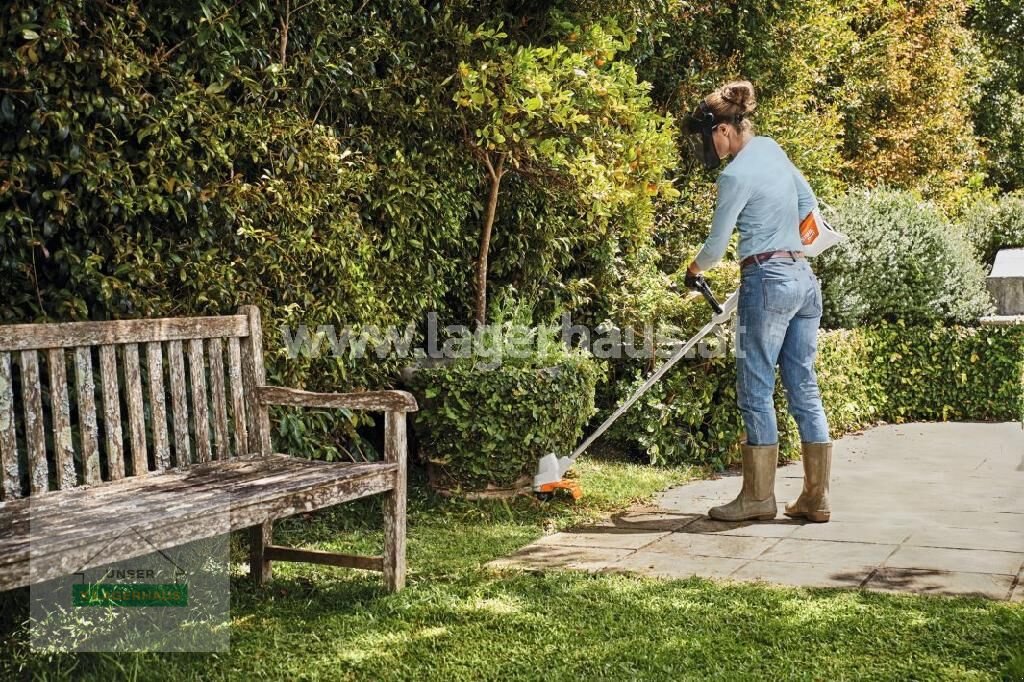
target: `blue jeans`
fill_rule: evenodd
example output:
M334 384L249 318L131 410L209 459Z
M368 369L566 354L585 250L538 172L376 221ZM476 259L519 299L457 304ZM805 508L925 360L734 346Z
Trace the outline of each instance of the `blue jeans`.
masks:
M821 286L806 260L798 260L786 256L744 266L741 274L736 340L738 405L743 416L748 445L771 445L778 442L778 431L773 397L776 380L775 367L780 364L789 410L797 422L801 439L805 442L829 442L829 431L814 367L822 305Z

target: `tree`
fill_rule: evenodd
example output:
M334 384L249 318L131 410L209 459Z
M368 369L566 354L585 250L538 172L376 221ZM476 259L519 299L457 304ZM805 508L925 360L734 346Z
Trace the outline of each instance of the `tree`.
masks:
M501 24L465 31L465 41L480 57L459 63L454 101L464 116L464 142L486 172L487 199L475 267L473 318L478 326L486 321L488 256L503 176L512 172L541 190L557 190L575 198L591 223L598 224L624 205L676 192L664 173L676 156L671 119L653 112L646 83L638 82L633 66L614 59L630 42L613 23L581 26L555 18L552 39L541 46L510 41Z

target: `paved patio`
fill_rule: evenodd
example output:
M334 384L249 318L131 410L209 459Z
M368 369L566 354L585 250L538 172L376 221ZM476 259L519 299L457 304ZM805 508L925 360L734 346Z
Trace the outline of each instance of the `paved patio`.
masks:
M775 483L781 515L773 522L720 523L706 518L707 508L734 498L741 484L738 472L664 491L654 505L634 508L596 525L553 534L492 565L542 571L548 569L625 572L670 578L694 576L801 586L824 586L913 593L974 595L1024 602L1024 431L1019 423L918 423L879 427L835 442L831 491L832 521L825 524L804 523L781 516L782 505L799 493L803 476L800 462L779 468Z

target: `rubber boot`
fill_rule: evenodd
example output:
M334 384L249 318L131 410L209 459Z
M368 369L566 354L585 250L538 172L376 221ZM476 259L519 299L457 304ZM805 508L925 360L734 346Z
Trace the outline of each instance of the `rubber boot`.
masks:
M709 509L709 516L714 519L726 521L759 520L770 520L775 518L777 513L776 499L774 493L775 474L778 461L778 444L763 446L754 446L742 444L742 457L743 484L739 495L733 502Z
M804 472L804 481L802 491L796 500L786 505L784 515L794 518L805 518L810 521L820 523L830 521L830 508L828 495L831 464L832 443L806 443L801 444Z

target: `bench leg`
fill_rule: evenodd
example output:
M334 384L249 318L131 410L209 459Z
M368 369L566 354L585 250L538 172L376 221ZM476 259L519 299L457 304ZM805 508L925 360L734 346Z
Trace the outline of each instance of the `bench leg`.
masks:
M394 489L384 494L384 539L383 570L385 586L390 592L395 592L405 587L406 566L406 415L402 412L387 412L385 416L385 461L399 463Z
M273 521L268 521L249 528L250 536L250 555L249 559L250 575L256 585L263 585L271 579L272 575L271 561L266 556L266 548L272 544L272 535Z

